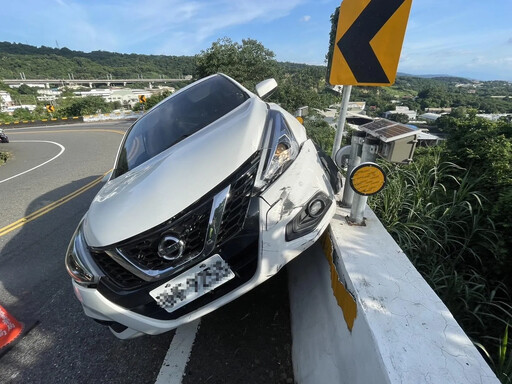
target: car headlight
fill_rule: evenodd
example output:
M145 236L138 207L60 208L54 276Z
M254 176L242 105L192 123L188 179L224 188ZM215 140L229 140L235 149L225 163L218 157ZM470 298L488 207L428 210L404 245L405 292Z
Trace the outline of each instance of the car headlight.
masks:
M87 265L83 258L89 252L83 237L82 228L82 220L72 237L67 250L65 260L66 269L71 277L78 283L84 285L88 285L95 284L97 279L95 275Z
M263 185L268 184L277 178L284 172L297 156L299 152L299 146L296 140L281 113L271 110L269 113L267 132L266 148L268 148L267 154L264 160L264 166L261 179Z

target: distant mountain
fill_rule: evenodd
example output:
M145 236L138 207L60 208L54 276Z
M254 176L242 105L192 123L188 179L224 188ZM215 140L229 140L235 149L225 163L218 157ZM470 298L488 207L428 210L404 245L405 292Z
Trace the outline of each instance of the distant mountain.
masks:
M103 51L84 52L71 50L67 48L58 49L43 46L39 47L16 43L0 42L0 78L19 78L22 71L26 78L67 78L71 73L76 79L105 77L109 74L116 78L130 77L137 78L141 73L146 77L172 77L176 78L185 75L194 74L196 66L194 56L176 56L125 54Z
M406 77L412 77L430 79L442 79L446 81L451 81L463 83L471 83L479 80L469 79L467 78L454 76L446 74L430 74L420 75L410 74L399 72L398 71L397 76Z

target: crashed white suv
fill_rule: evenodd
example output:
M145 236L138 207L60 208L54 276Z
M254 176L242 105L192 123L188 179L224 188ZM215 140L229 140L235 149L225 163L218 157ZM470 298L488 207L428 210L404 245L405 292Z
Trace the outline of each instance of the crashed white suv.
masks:
M145 334L160 334L200 317L239 297L275 274L286 264L315 242L326 228L335 211L334 195L341 186L336 166L307 138L304 127L290 114L275 104L268 104L227 76L219 74L195 82L164 100L135 122L127 132L120 146L112 175L94 199L72 238L66 256L66 267L73 280L74 291L87 315L108 326L118 338L130 338ZM278 85L270 78L256 87L259 96L264 97Z

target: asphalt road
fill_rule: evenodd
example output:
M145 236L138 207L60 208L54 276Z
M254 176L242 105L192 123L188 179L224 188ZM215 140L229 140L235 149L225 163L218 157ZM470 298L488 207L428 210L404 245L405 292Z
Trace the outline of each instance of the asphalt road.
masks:
M70 237L101 185L99 179L111 168L123 133L130 122L109 123L9 130L10 144L0 144L0 150L10 151L13 157L0 168L0 304L26 326L23 336L7 349L0 350L0 383L154 383L173 336L173 332L158 336L147 336L127 341L121 341L112 336L109 330L86 317L72 291L70 279L65 270L63 260ZM289 383L293 381L286 272L284 271L270 281L232 303L203 318L184 377L185 383Z

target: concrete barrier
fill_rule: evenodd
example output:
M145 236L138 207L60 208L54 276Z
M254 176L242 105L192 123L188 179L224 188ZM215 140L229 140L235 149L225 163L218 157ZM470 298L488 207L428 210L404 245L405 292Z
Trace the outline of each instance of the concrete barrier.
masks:
M397 383L485 383L500 384L495 375L443 303L420 275L368 206L365 213L367 219L365 227L348 225L345 219L350 211L339 208L331 224L329 237L325 240L323 249L316 243L316 248L289 264L290 305L293 341L292 353L296 383L343 383L352 384Z
M11 128L32 127L54 125L72 124L85 121L82 116L76 116L74 117L56 118L52 118L37 120L21 120L8 123L0 123L0 128L7 129Z
M143 114L142 112L124 111L123 112L89 115L58 118L52 118L37 120L22 120L5 123L0 122L0 128L8 129L11 128L27 127L52 125L73 124L79 122L92 122L99 121L118 120L137 119Z

